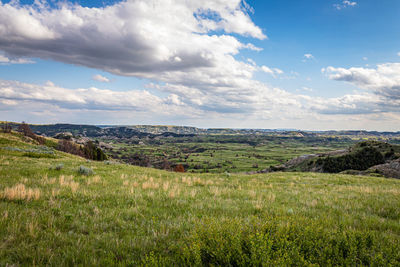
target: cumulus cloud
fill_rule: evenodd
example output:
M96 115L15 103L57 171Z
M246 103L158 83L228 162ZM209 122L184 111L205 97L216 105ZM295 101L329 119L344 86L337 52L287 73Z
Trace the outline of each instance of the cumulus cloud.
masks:
M129 0L102 8L88 8L64 2L56 8L51 8L46 5L22 5L17 1L12 1L8 4L0 2L0 49L11 55L43 58L100 69L119 75L154 78L160 73L190 70L194 68L216 66L222 57L238 54L240 49L260 50L253 45L240 43L231 33L262 39L267 38L260 28L253 23L247 13L248 7L241 0L201 1L191 1ZM223 33L210 35L207 33L219 30Z
M387 63L385 64L380 64L375 68L364 68L360 67L358 68L354 67L346 69L347 68L338 68L330 67L322 69L322 72L326 74L329 78L333 80L344 81L348 82L362 89L371 90L377 94L384 96L388 98L400 99L400 63Z
M232 34L237 34L259 39L267 38L261 29L252 22L248 13L253 11L245 1L237 0L219 0L193 1L179 0L170 1L150 0L129 0L102 8L85 8L78 5L61 4L56 8L50 8L45 5L25 6L13 1L9 4L0 4L0 49L12 55L37 57L100 69L118 75L146 78L156 83L169 84L159 89L177 95L169 98L169 103L196 103L199 110L209 110L225 112L248 112L254 109L253 99L258 100L257 94L269 95L270 88L253 80L253 73L260 70L254 63L238 61L235 57L241 49L261 50L250 43L242 43ZM175 92L175 88L185 88L183 92ZM275 74L283 73L278 69L272 69ZM195 95L199 98L188 98Z
M346 0L342 1L342 2L338 4L334 4L333 6L338 10L339 10L349 7L353 7L357 5L357 2L353 1Z
M278 88L268 88L263 84L258 82L250 84L251 88L242 92L232 91L225 88L219 88L218 92L208 92L180 85L172 84L161 85L152 83L146 86L147 90L138 91L136 90L119 92L95 88L87 88L69 89L60 87L49 81L42 85L24 83L16 81L0 80L0 108L1 114L14 121L27 120L31 122L53 122L66 121L80 123L116 123L127 124L132 123L132 117L136 123L152 123L159 124L185 122L207 127L219 127L223 125L233 127L264 127L271 128L292 126L290 127L328 129L332 127L332 120L336 121L336 127L347 128L349 117L342 117L352 115L351 119L353 128L360 128L363 124L355 124L358 118L364 123L377 116L383 121L395 121L399 118L398 114L399 100L393 99L389 101L383 97L372 93L354 94L336 98L323 98L292 94ZM157 90L167 93L165 97L156 96L151 90ZM389 114L388 117L379 117L379 114ZM376 125L371 122L370 126Z
M322 105L314 105L314 109L318 110L322 113L343 114L368 114L399 113L400 103L400 63L388 63L379 65L375 68L364 68L360 67L344 68L327 67L322 69L322 72L326 74L329 79L347 82L365 91L361 93L350 95L346 95L340 98L320 99L319 101Z
M371 93L363 93L361 94L348 94L340 97L332 98L311 97L307 98L308 104L311 110L321 114L335 115L340 114L368 114L392 111L396 111L396 110L385 105L385 101L381 98Z
M95 75L92 77L92 79L100 82L104 82L107 83L111 81L106 77L103 76L99 74Z
M267 88L264 84L257 82L249 83L249 88L235 91L225 87L219 87L215 90L210 92L181 85L169 84L162 85L154 84L147 85L147 90L138 91L136 90L120 92L92 87L88 88L70 89L59 87L48 81L45 85L29 84L16 81L0 80L0 100L10 103L25 101L37 103L45 103L65 109L76 110L76 109L117 111L126 110L145 112L149 114L162 114L179 113L191 118L212 114L245 114L249 115L262 112L280 112L283 116L292 114L294 109L301 109L301 104L294 95L277 88ZM168 94L164 98L157 96L151 92L153 88Z
M68 89L56 86L52 82L48 82L44 85L29 84L16 81L0 80L0 99L11 101L26 101L48 103L65 108L74 109L98 109L102 110L106 109L119 110L123 109L138 110L148 109L149 106L156 107L163 103L162 99L153 95L147 91L137 91L117 92L109 90L104 90L93 87L85 89Z

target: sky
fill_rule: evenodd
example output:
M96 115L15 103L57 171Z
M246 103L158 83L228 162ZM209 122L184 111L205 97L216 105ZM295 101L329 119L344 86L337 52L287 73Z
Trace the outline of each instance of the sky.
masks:
M0 0L0 120L35 123L62 123L120 125L144 124L161 125L182 125L206 128L286 128L306 130L361 130L400 131L400 0L246 0L150 0L102 1L86 0L66 1L20 0Z

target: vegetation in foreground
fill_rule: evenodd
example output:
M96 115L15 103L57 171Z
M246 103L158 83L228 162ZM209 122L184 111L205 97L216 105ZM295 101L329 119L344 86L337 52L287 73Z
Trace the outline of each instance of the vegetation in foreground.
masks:
M90 161L58 151L42 149L29 139L22 140L20 135L0 133L0 265L196 265L258 266L263 265L333 266L363 265L380 266L400 266L400 180L375 177L312 173L277 173L253 175L201 174L175 173L120 164L108 161L100 162Z

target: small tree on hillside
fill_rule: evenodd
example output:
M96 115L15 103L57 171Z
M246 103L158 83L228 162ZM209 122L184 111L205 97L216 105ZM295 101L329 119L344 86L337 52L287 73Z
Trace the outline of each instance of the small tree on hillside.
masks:
M95 160L100 161L106 160L107 158L106 154L98 147L97 148L96 144L91 141L90 141L86 143L83 150L84 150L84 154L87 159Z
M4 122L6 123L3 123L2 128L4 133L11 133L12 128L10 124L8 122Z
M81 147L81 146L78 145L68 140L62 139L64 140L59 140L57 148L57 150L72 154L84 157L84 153Z
M23 133L23 135L31 138L35 140L40 144L42 145L45 144L46 141L45 138L44 138L33 133L33 132L27 123L23 122L19 125L18 130L19 132Z
M185 169L183 165L181 164L179 164L175 166L174 169L175 172L185 172Z
M20 132L24 134L22 135L33 138L35 137L35 135L32 131L27 123L23 122L19 125L18 130Z

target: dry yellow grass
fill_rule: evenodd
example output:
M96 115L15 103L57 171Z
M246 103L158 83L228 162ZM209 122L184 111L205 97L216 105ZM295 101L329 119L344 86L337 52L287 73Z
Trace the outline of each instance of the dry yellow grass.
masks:
M268 201L270 202L274 202L276 197L275 194L271 193L267 196Z
M318 204L318 200L314 199L314 201L313 199L310 205L313 207L314 207Z
M95 175L97 176L94 176L88 179L87 181L87 185L100 183L101 181L101 177L99 175Z
M178 185L174 185L173 189L172 187L171 189L168 194L168 195L170 198L174 198L178 196L180 194L181 190L179 186Z
M142 189L158 189L160 186L161 185L157 182L155 182L153 177L149 177L151 178L147 181L145 181L142 185Z
M262 198L258 198L254 203L253 201L254 205L253 203L255 209L260 210L262 210L264 207L264 200Z
M163 189L165 192L168 191L168 190L170 186L170 182L168 181L166 182L164 182L163 185Z
M196 195L197 193L197 191L198 190L194 189L190 191L190 194L193 199Z
M52 195L52 197L56 197L59 193L60 190L58 189L52 189L51 197Z
M79 186L79 183L74 181L73 180L73 176L67 176L61 175L59 178L59 183L61 186L68 187L70 188L72 192L76 192Z
M31 221L27 224L26 229L30 236L35 237L36 235L38 224L39 223Z
M253 198L254 198L258 195L257 194L255 190L251 190L248 192L250 197Z
M12 187L6 187L1 194L2 199L13 200L26 200L28 201L33 200L37 200L41 197L41 193L40 189L36 188L29 188L24 185L24 184L18 183L20 184L17 184Z

